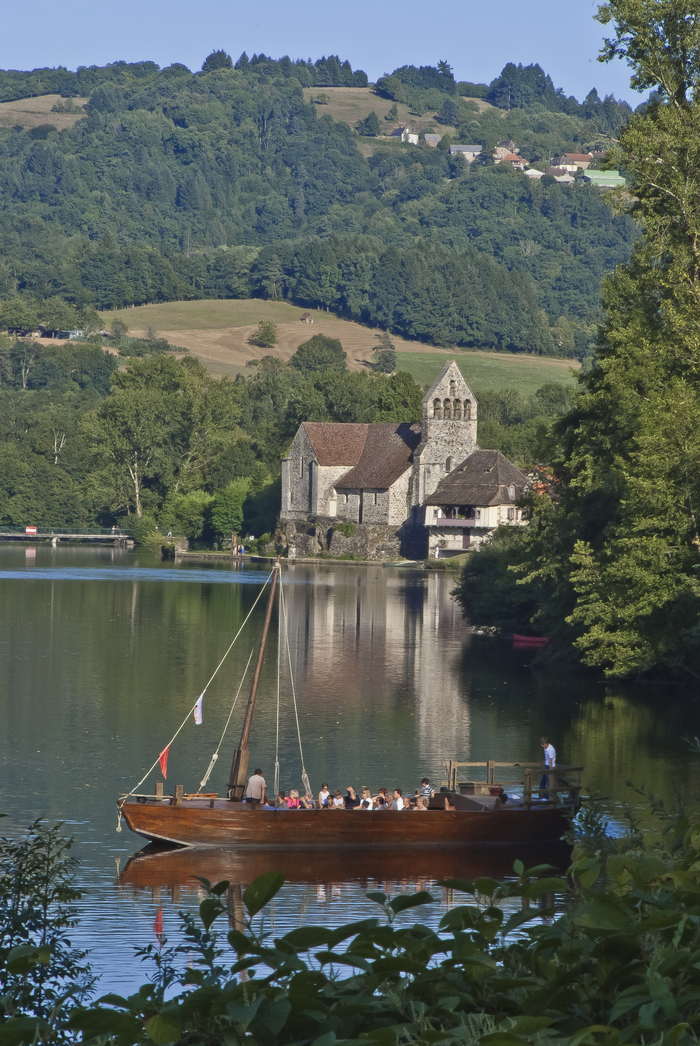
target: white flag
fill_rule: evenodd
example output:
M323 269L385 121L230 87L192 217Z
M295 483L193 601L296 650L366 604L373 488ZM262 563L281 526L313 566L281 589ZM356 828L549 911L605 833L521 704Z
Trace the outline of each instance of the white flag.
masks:
M193 713L195 722L197 725L201 725L203 720L202 707L203 703L204 691L200 696L194 707Z

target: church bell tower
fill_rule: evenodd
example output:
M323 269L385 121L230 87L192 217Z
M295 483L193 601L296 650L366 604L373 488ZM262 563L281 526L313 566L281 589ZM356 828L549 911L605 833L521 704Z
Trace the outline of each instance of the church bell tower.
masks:
M413 464L412 507L420 506L434 491L442 478L460 464L477 446L477 402L455 361L447 361L438 377L424 397L421 427L421 443L414 453Z

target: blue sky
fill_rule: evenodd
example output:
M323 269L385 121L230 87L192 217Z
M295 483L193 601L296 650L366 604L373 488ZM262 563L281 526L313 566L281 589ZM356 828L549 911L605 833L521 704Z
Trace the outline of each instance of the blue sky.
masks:
M0 68L26 69L62 64L74 70L78 65L151 59L163 66L178 61L197 71L211 49L222 47L236 58L242 51L316 58L333 52L367 72L371 80L403 63L433 64L444 57L453 67L457 79L489 82L507 62L539 63L566 92L582 99L593 85L601 95L611 92L636 104L642 99L628 87L628 71L623 62L603 66L595 60L605 31L592 19L598 4L592 0L430 0L300 0L121 0L0 0L3 27L0 36Z

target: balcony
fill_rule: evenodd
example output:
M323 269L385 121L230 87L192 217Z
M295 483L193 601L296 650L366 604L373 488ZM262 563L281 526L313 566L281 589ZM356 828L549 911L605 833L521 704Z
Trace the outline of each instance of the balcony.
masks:
M430 527L454 527L458 528L473 527L479 527L484 525L480 519L448 518L444 517L437 517L439 518L427 521L426 525Z

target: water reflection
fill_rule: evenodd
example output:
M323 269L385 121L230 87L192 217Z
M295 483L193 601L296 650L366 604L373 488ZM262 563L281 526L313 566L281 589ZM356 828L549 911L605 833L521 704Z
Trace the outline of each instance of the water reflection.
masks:
M187 712L254 602L268 569L205 563L162 564L147 554L107 548L37 546L34 566L27 563L25 546L0 547L0 792L6 833L40 816L64 819L76 837L86 895L75 942L90 949L107 988L132 989L144 975L133 963L132 947L152 939L156 908L150 890L180 891L180 906L189 910L198 904L197 887L177 870L185 859L165 856L126 863L141 843L126 832L116 836L115 795L138 782ZM700 709L673 688L608 686L589 676L531 669L531 653L514 651L505 641L469 634L450 595L453 580L412 570L298 563L284 572L305 763L315 789L325 780L333 787L399 785L411 793L424 775L440 787L445 759L539 760L542 733L553 739L561 761L586 766L584 784L611 797L607 809L619 824L629 778L671 798L679 782L689 795L700 793L700 762L679 740L700 733ZM375 913L364 895L366 883L389 883L392 889L409 889L447 874L441 856L422 853L394 869L381 867L370 853L345 861L339 876L329 868L312 873L298 854L283 859L289 882L276 901L276 919L289 928L306 918L337 922ZM263 614L260 603L242 640L206 694L202 727L190 722L171 751L168 782L195 790L215 748ZM272 777L276 738L276 659L271 655L265 663L250 758ZM301 763L288 678L283 678L280 728L281 788L299 787ZM253 858L198 853L196 874L245 884L254 874ZM454 875L508 874L513 856L469 854ZM241 701L209 787L222 793L244 708ZM177 941L177 903L164 906L165 932ZM501 861L496 872L474 871L487 856ZM139 886L139 875L159 880ZM272 629L271 654L279 637Z

